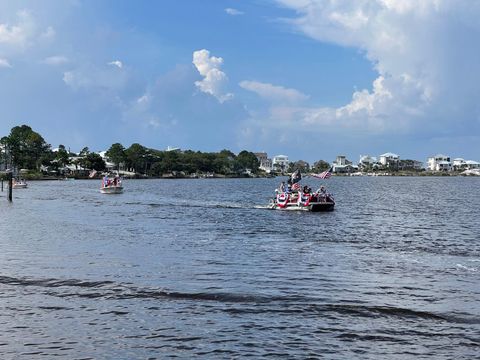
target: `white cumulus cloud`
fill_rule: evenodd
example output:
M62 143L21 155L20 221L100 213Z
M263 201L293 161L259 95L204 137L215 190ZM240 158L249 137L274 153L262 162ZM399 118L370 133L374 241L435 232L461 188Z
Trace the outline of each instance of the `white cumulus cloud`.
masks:
M254 92L261 97L269 100L275 102L283 102L296 103L306 100L310 97L304 94L297 90L274 85L268 83L264 83L256 81L242 81L239 85L243 88L250 91Z
M224 60L220 57L210 56L210 52L205 49L204 49L193 52L193 63L202 77L203 77L203 80L194 82L195 84L200 91L211 95L217 98L221 103L230 99L233 98L233 94L224 91L228 78L225 73L220 70Z
M364 89L353 92L351 103L335 108L299 109L295 114L302 123L330 125L337 128L355 127L381 131L410 131L446 128L467 131L480 123L480 105L477 98L480 91L480 83L477 76L480 72L480 44L477 40L480 36L480 3L467 0L358 0L276 0L280 4L295 11L294 17L287 20L295 29L316 40L359 49L373 65L378 74L370 89Z

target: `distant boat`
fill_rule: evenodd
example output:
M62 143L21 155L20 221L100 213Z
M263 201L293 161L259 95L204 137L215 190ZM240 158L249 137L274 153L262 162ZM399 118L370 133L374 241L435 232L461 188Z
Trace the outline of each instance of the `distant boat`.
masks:
M28 184L27 183L24 179L13 179L12 185L12 189L22 189L27 188Z
M116 176L112 179L108 178L108 176L105 176L102 180L102 184L100 190L101 193L106 194L118 194L123 193L123 188L122 181L119 176Z

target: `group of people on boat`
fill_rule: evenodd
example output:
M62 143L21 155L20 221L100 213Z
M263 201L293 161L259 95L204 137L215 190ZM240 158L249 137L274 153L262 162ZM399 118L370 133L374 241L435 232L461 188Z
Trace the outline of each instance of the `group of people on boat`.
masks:
M121 180L119 176L117 175L112 179L107 176L109 175L107 175L103 178L102 183L102 187L114 187L121 186Z
M334 202L333 196L328 193L323 185L313 193L312 188L307 185L302 186L300 185L301 175L298 170L291 175L286 182L282 181L277 189L275 190L276 194L274 201L279 207L284 207L290 204L296 204L299 206L308 206L311 202L320 203Z

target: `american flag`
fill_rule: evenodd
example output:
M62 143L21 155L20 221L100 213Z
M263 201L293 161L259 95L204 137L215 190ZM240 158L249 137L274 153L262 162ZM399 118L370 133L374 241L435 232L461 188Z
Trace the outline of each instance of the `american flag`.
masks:
M292 186L292 190L299 190L301 186L300 185L298 182L296 184L295 182Z
M319 174L313 174L314 177L322 179L327 179L331 177L333 168L330 168L330 169L323 172Z

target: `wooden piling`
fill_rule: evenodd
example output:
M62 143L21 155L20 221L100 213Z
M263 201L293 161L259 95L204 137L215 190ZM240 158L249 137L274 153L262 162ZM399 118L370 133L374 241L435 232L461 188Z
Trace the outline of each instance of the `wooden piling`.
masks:
M8 175L9 186L8 197L9 202L12 202L13 200L13 176L12 172L9 172Z

